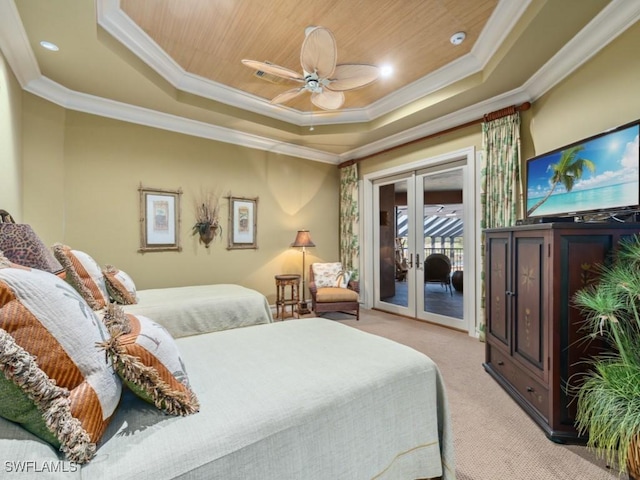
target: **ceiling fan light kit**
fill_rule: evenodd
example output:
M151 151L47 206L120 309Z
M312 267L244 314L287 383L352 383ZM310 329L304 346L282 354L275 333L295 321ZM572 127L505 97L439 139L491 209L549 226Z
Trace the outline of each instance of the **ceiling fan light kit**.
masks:
M304 30L306 36L301 49L300 60L303 74L269 62L242 59L242 64L261 72L301 84L276 96L271 100L271 104L280 104L293 99L306 92L311 92L311 102L319 108L325 110L338 110L344 103L345 97L343 92L366 86L377 80L381 73L377 66L362 64L345 64L337 65L337 49L335 39L331 31L323 27L308 27Z

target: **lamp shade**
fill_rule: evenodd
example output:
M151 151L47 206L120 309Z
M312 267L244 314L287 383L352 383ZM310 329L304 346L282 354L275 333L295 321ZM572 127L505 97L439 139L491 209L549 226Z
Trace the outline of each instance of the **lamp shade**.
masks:
M0 223L0 250L6 258L12 262L20 265L45 271L56 274L64 270L62 266L43 242L28 224Z
M316 246L313 242L311 238L309 230L299 230L294 241L291 245L291 247L314 247Z

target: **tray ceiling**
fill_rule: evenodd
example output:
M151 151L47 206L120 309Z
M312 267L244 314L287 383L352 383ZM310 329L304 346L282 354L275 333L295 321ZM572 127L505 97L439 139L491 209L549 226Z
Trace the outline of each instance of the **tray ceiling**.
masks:
M487 112L536 99L640 18L640 3L635 0L361 0L325 0L321 2L238 0L102 0L75 2L64 0L8 0L0 4L0 48L24 89L70 109L313 160L335 163L368 155L480 117ZM320 25L331 29L337 39L338 63L390 64L394 74L362 89L346 92L345 106L335 113L314 109L307 95L284 105L270 105L270 99L293 85L274 83L255 77L254 71L240 64L243 58L272 62L300 72L299 57L305 26ZM455 47L449 37L459 31L467 33L466 41ZM42 39L56 43L61 49L53 53L40 47Z

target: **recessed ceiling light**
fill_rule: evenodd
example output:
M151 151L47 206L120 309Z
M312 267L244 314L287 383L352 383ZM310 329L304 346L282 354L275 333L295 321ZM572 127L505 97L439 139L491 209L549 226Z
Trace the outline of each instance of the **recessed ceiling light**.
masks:
M384 65L380 67L380 73L381 77L386 78L392 75L393 71L393 67L389 65Z
M41 41L40 44L42 47L48 50L53 51L58 51L59 49L59 47L55 44L51 42L45 41Z
M465 32L457 32L451 36L450 41L453 45L459 45L465 40L466 36Z

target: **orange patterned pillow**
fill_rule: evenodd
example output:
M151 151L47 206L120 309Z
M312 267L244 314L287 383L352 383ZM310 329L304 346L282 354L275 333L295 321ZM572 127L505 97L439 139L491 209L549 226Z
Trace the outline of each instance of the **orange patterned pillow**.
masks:
M137 303L137 293L135 284L130 276L125 272L116 268L111 265L106 265L103 271L105 279L107 290L114 301L120 304L129 305Z
M185 367L175 341L164 327L141 315L126 314L121 307L115 304L108 305L103 318L112 339L101 344L110 357L116 370L124 382L135 394L168 414L185 415L196 413L199 409L198 399L190 386Z
M64 268L66 273L66 279L80 294L91 307L94 310L99 310L105 307L109 298L103 273L97 262L88 254L82 251L71 249L69 246L57 243L53 247L54 255Z
M122 389L121 381L95 344L108 339L108 332L97 316L75 290L63 280L51 273L12 264L5 257L0 257L0 416L17 423L62 451L68 460L79 463L88 462L95 453L96 447L118 405Z

